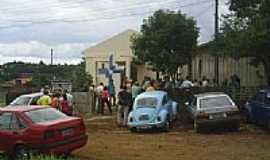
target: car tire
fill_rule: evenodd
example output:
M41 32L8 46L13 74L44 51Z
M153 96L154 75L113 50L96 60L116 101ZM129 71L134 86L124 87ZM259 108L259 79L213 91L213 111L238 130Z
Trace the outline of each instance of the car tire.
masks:
M131 129L130 127L130 132L132 133L136 133L137 132L137 128L136 127L132 127Z
M170 130L171 126L170 121L168 120L166 120L165 125L164 123L163 130L164 132L168 132Z
M239 131L240 129L240 122L241 121L237 122L234 124L233 125L230 130L230 131L235 132Z
M14 150L14 155L17 160L25 160L30 159L31 154L30 153L30 152L26 146L24 145L17 145Z

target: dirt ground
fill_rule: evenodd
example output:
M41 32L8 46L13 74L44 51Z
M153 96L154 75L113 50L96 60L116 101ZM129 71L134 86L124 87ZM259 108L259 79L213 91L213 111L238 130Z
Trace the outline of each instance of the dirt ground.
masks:
M153 159L158 160L270 160L270 135L259 128L255 127L252 125L242 125L242 126L239 132L225 132L202 134L193 133L191 125L178 121L170 132L166 133L130 133L126 128L119 128L116 126L115 119L110 116L106 117L95 117L90 119L86 119L86 123L89 136L89 143L84 147L73 154L83 160L149 160Z

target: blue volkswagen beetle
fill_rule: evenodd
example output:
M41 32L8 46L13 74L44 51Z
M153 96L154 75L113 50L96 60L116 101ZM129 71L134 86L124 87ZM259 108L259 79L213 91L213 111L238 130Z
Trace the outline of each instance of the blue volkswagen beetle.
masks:
M150 129L159 128L165 130L163 131L168 131L169 128L172 121L176 119L178 108L177 109L178 104L170 99L167 92L161 91L151 91L149 92L145 92L139 95L138 96L135 100L133 105L133 109L130 113L128 117L128 126L132 132L133 132L144 129Z

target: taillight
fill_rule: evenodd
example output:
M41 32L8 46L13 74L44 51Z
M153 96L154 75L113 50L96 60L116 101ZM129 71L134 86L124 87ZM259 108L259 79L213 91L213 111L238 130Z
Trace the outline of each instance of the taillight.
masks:
M45 140L53 138L55 135L55 134L54 130L46 130L44 133L44 138Z
M199 115L198 113L197 118L204 118L208 119L209 118L209 114L205 112L199 112Z

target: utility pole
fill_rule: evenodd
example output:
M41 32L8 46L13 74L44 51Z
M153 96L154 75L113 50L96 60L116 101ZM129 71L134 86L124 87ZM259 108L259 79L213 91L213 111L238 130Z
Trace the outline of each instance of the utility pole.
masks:
M219 0L215 0L215 39L217 39L219 32ZM219 77L219 57L217 53L216 52L215 61L215 80L217 85L219 85L219 80L220 82Z
M53 49L51 47L51 65L53 65Z

